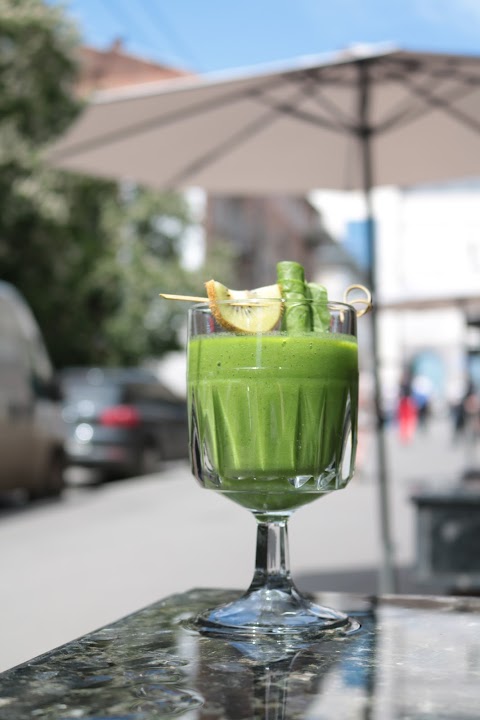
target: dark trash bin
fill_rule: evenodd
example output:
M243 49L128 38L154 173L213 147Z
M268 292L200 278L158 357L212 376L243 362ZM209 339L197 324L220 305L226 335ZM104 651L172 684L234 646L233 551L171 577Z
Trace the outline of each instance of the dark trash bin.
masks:
M410 498L416 507L417 525L416 549L417 555L417 573L421 581L435 581L448 592L480 595L480 491L460 487L449 492L439 493L418 493Z

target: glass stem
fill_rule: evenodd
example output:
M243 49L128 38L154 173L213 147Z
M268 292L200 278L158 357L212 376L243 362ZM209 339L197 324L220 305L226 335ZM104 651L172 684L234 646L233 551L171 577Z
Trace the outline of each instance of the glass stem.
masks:
M248 592L260 589L273 589L289 591L292 589L292 584L289 563L287 519L268 522L257 521L257 536L255 570L253 579Z

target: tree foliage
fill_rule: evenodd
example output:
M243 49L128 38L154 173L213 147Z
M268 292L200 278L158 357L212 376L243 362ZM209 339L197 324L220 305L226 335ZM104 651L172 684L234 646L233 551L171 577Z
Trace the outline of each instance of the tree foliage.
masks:
M62 11L39 0L0 0L0 247L1 278L14 283L29 301L38 319L55 365L136 363L147 357L179 347L186 309L158 299L158 292L201 292L197 277L205 277L206 269L192 276L181 265L181 240L192 221L186 200L177 193L160 194L137 188L123 188L115 183L56 171L46 166L42 157L44 147L66 129L82 108L74 89L79 70L75 57L79 40L76 31Z

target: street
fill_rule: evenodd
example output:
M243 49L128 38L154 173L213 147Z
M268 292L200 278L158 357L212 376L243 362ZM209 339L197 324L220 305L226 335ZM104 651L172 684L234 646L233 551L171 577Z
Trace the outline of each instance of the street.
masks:
M1 671L118 618L164 596L198 586L248 587L254 567L255 522L248 512L214 493L202 490L193 479L186 463L175 463L161 469L157 474L99 486L71 483L60 501L41 501L30 505L7 503L0 504L0 575ZM293 576L301 588L363 590L354 583L358 571L375 572L381 557L378 515L378 492L371 463L374 442L368 438L361 449L362 465L348 488L302 508L290 521L290 553ZM452 444L450 424L435 420L427 430L418 432L411 445L401 446L394 426L388 432L388 447L391 511L396 560L401 567L411 567L415 556L415 520L409 496L424 480L431 487L455 483L465 466L466 452L462 443Z

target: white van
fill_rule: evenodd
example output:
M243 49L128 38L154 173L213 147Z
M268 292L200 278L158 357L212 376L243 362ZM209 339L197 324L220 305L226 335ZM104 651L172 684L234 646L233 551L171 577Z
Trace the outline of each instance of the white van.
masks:
M44 496L59 495L63 487L65 427L61 415L60 395L54 372L39 328L28 305L17 290L8 283L0 282L0 493L18 489L24 489L31 499Z

